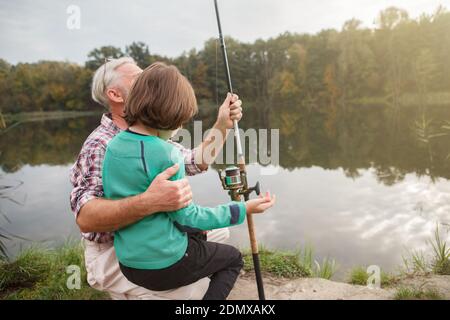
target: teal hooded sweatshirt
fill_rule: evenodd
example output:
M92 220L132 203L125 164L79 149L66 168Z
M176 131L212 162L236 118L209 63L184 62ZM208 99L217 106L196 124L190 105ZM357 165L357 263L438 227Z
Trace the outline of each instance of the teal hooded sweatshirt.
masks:
M114 237L114 244L118 261L128 267L139 269L161 269L169 267L178 261L184 256L188 244L187 231L210 230L240 224L244 221L246 212L245 204L241 202L233 202L213 208L202 207L192 203L183 209L171 212L161 212L152 214L138 221L115 232ZM140 194L146 190L157 175L178 162L180 169L170 180L184 179L185 174L184 159L178 148L172 144L155 136L145 136L126 131L122 131L110 141L107 147L102 170L102 178L105 198L112 199L119 199Z

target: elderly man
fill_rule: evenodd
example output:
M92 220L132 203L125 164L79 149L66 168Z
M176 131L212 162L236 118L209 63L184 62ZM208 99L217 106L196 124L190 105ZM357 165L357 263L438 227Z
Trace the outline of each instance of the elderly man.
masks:
M85 258L89 284L96 289L108 292L113 299L201 299L208 288L209 278L204 278L191 285L173 290L160 292L149 291L130 282L121 273L114 249L113 242L114 231L133 223L153 213L177 210L188 205L192 199L191 189L187 180L172 181L167 180L178 171L178 167L174 166L161 173L142 194L119 200L111 200L103 199L102 164L108 142L122 130L127 129L127 125L122 116L125 101L135 79L142 71L131 58L126 57L107 61L94 74L92 85L92 98L110 111L103 115L100 124L87 138L71 171L71 182L73 186L70 199L71 207L85 242ZM219 109L218 117L214 127L216 133L220 132L225 141L227 130L233 126L233 120L240 120L242 116L241 102L236 95L229 94ZM212 158L203 157L203 153L214 141L212 133L194 150L188 150L177 144L185 157L186 171L187 175L194 175L207 170ZM228 229L218 229L207 234L208 241L224 242L229 236Z

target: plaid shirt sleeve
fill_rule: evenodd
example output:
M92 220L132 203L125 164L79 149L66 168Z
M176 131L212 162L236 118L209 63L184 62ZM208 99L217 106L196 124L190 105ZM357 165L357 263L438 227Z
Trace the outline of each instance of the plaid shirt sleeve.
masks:
M71 208L76 217L77 216L82 206L92 199L96 198L103 197L102 170L102 165L105 153L105 148L101 145L96 145L84 149L79 155L71 171L70 179L73 187L70 197Z
M185 160L185 170L187 175L191 176L207 171L207 167L204 171L198 167L196 163L196 152L198 152L197 148L191 150L191 149L184 148L181 144L171 141L171 143L175 145L178 149L179 148Z
M86 147L79 155L71 171L70 179L73 187L70 197L71 208L76 217L77 216L82 206L86 204L91 199L103 197L102 170L102 165L105 153L105 147L100 144L96 144L98 145ZM195 158L196 149L188 149L177 143L172 142L182 153L184 157L186 174L192 176L206 171L199 168L196 163Z

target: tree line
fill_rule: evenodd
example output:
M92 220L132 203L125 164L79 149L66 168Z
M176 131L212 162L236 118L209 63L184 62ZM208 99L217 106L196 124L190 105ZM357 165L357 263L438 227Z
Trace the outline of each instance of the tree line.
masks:
M371 168L379 181L386 185L392 185L403 180L409 174L413 173L419 176L429 176L433 179L440 178L450 179L449 145L450 135L430 140L430 144L425 144L417 139L411 125L421 113L420 107L409 107L397 123L396 127L391 126L389 107L356 106L348 106L345 113L339 113L334 124L336 129L332 135L325 120L326 116L318 110L313 110L308 114L302 113L298 115L294 113L295 107L287 108L269 114L267 123L263 123L255 117L244 117L241 124L243 128L279 128L280 136L279 144L280 160L280 167L289 170L300 168L319 167L329 170L342 169L347 177L357 178L367 169ZM62 121L32 121L16 127L2 135L0 141L0 168L4 173L16 172L26 165L66 165L72 163L78 154L81 146L86 138L98 125L99 117L75 117ZM430 108L428 115L434 119L450 119L450 110L447 106ZM257 150L249 145L248 139L243 139L244 151L248 162L250 153L256 159ZM210 128L215 120L212 116L204 119L203 128ZM438 122L436 128L441 127Z
M405 10L392 7L386 9L379 14L374 28L363 27L361 21L354 19L347 21L340 30L328 29L313 35L287 32L276 37L265 40L259 39L251 43L245 43L232 38L226 38L232 76L236 90L245 100L267 112L283 105L294 105L298 108L323 109L331 117L348 103L370 104L375 103L386 103L397 106L407 103L418 104L436 103L450 101L450 13L441 5L431 14L424 14L413 20ZM142 42L134 42L124 48L105 46L90 51L84 66L68 62L44 61L11 65L0 58L0 90L7 93L0 96L0 113L13 113L33 111L80 110L91 110L95 104L90 97L90 83L94 70L108 58L131 56L143 68L155 61L163 61L176 65L190 80L200 101L209 103L220 100L226 89L222 58L217 39L208 39L201 50L193 49L176 57L166 57L151 53L148 45Z

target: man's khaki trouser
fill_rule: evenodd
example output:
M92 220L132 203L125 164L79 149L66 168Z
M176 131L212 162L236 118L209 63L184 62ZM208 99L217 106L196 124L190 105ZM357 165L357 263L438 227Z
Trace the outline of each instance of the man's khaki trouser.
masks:
M121 272L114 248L113 243L105 243L101 244L85 240L85 260L87 272L87 280L90 286L98 290L108 292L113 300L166 300L170 299L181 300L198 300L202 299L208 288L210 279L206 277L190 285L167 291L152 291L138 286L127 280ZM229 238L229 230L225 228L214 230L208 233L207 237L208 241L223 243Z

